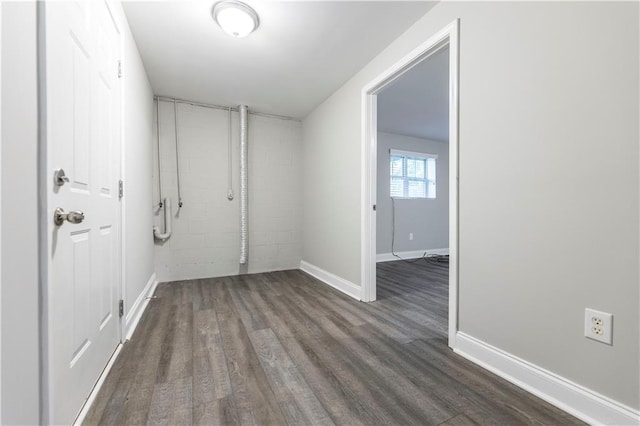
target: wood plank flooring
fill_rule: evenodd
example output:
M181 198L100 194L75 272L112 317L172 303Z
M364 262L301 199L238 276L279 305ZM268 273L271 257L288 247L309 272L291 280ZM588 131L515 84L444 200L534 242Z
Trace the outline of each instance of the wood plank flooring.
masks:
M454 354L446 345L448 265L423 261L414 263L390 262L378 264L378 301L368 304L353 300L298 270L160 284L131 340L124 346L86 418L84 424L137 425L224 425L231 424L254 425L459 425L580 424L578 420Z

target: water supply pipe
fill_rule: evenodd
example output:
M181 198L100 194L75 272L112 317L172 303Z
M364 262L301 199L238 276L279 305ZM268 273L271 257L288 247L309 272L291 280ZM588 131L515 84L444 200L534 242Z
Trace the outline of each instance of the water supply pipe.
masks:
M164 218L164 224L165 232L161 233L160 229L157 225L153 227L154 238L160 241L165 241L169 239L172 233L172 221L171 206L171 202L170 198L166 198L163 200Z

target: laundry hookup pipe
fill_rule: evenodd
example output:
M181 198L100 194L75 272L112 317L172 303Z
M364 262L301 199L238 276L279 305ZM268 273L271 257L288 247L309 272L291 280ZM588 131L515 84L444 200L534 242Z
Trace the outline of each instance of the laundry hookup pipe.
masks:
M171 202L170 198L166 198L163 200L164 218L164 222L165 232L161 233L159 226L154 226L153 229L154 238L160 241L165 241L171 237L172 231L172 221L171 206Z
M240 124L240 255L239 264L247 264L248 248L247 234L248 228L248 181L247 177L248 159L247 137L248 125L248 108L244 105L239 106Z

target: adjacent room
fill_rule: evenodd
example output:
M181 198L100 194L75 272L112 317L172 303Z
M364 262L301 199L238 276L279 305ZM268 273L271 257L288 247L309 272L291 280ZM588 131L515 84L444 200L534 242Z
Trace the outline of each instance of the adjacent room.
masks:
M446 45L433 52L383 89L377 96L376 225L376 277L377 299L393 298L398 301L397 310L411 310L413 315L421 315L422 324L430 324L424 329L446 340L448 331L449 261L449 135L450 51Z
M396 425L640 424L640 3L634 2L259 1L255 0L143 1L108 0L44 1L0 2L0 424L121 424Z

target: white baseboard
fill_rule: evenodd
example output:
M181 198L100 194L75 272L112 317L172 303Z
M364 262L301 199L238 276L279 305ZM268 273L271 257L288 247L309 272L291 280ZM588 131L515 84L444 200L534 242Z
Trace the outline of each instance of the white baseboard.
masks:
M123 346L121 342L116 348L93 388L86 400L80 412L76 418L73 424L74 426L78 425L82 425L83 422L99 392L104 382L120 353Z
M460 355L559 408L592 425L640 425L640 412L617 402L573 382L468 335L458 331L456 338L454 351Z
M318 279L328 285L359 301L362 299L362 287L322 269L305 261L300 261L300 269Z
M122 340L129 340L133 334L143 313L147 306L149 301L149 297L154 293L158 283L155 271L150 278L142 291L125 316L125 332Z
M422 257L426 254L427 255L449 255L449 248L441 248L439 249L428 249L409 251L400 252L396 252L396 255L403 259L416 259ZM395 256L391 253L382 253L376 255L376 262L383 262L401 260Z

